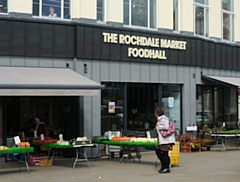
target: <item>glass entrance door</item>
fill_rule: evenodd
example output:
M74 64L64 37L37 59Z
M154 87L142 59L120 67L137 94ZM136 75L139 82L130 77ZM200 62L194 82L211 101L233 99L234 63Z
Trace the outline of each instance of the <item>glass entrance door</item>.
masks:
M127 109L128 107L127 114L128 118L127 129L129 130L133 130L142 131L154 128L155 123L156 119L154 115L154 110L158 105L158 84L128 84L127 95Z

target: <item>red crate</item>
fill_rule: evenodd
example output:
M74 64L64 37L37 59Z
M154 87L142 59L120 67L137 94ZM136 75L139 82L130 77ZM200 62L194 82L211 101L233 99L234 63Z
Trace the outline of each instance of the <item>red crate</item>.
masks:
M40 165L40 161L44 159L48 159L48 156L45 154L28 154L28 163L33 165L38 166Z

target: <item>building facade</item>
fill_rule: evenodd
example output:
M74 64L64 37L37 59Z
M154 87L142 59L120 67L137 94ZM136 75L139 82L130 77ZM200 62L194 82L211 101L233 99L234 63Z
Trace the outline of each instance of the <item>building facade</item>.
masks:
M52 127L53 133L64 132L69 139L78 135L84 135L88 137L102 134L109 130L132 130L143 131L153 129L155 121L154 109L159 106L164 108L166 114L174 123L179 133L186 133L185 126L198 125L200 130L205 123L212 128L224 125L229 129L237 129L238 113L238 86L236 82L230 83L228 79L240 79L240 35L238 18L240 14L240 1L234 0L104 0L8 0L0 0L0 66L17 67L45 67L58 68L67 67L105 86L100 96L72 97L8 97L0 96L0 124L2 143L6 144L8 139L26 127L30 118L39 115ZM92 149L89 155L94 155L97 151Z

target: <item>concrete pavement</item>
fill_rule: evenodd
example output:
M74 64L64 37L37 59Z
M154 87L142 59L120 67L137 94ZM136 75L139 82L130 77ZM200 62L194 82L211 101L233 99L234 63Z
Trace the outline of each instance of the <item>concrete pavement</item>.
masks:
M240 151L233 148L228 149L226 152L222 152L220 147L212 148L211 151L207 151L190 153L180 153L179 163L181 167L173 166L170 174L162 174L158 173L160 166L155 167L156 158L155 153L151 151L142 153L141 163L135 162L135 163L127 159L127 163L119 163L119 158L117 157L109 160L105 157L95 159L90 159L91 166L90 170L86 162L79 162L76 166L75 170L72 169L73 160L66 161L65 165L59 161L55 161L53 166L50 167L30 166L30 173L26 173L26 168L22 164L22 171L19 172L18 163L14 163L1 165L0 174L0 181L3 182L60 182L133 182L153 182L157 181L166 182L178 182L176 181L185 182L200 182L204 181L209 182L235 182L240 181Z

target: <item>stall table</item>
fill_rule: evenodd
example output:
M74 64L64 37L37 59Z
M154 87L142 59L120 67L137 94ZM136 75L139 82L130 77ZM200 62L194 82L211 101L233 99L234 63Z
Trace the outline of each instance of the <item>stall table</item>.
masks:
M219 138L221 142L220 144L215 143L217 144L214 146L220 146L222 147L224 152L226 151L225 142L226 137L234 137L236 141L238 141L240 136L240 134L230 134L218 133L215 133L211 134L211 136L216 138L216 141L217 143ZM238 146L237 144L237 148L238 150Z
M52 161L53 160L55 155L60 153L61 154L63 149L75 149L76 153L76 157L74 161L73 168L74 169L77 162L81 161L85 161L89 164L88 165L90 169L90 164L86 154L86 153L85 149L83 153L80 153L80 148L84 148L95 147L95 145L93 144L89 144L75 145L71 145L73 144L66 145L54 143L45 143L40 145L49 149L49 159L50 157ZM81 154L84 158L83 159L79 158L80 156ZM52 157L51 155L52 152Z
M16 160L20 162L26 163L25 164L28 172L29 174L30 169L29 171L29 167L27 159L27 153L33 152L34 150L34 148L32 147L21 148L19 147L13 147L9 148L5 150L0 150L0 154L8 154L6 155L13 154L17 154L15 153L21 154L21 158L22 158L22 156L24 157L24 161L20 160L20 159L14 158Z
M156 142L141 142L125 141L119 141L103 140L92 140L92 143L99 144L109 145L124 146L130 146L145 147L154 147L156 146Z
M156 142L148 142L132 141L119 141L103 140L99 140L95 139L97 140L92 140L92 143L98 144L109 145L119 146L123 147L127 147L128 151L127 149L127 155L131 157L132 156L131 154L132 150L131 152L131 147L137 147L135 148L142 147L154 147L156 146ZM124 156L120 159L120 163L121 163L123 159L126 156L122 155Z

